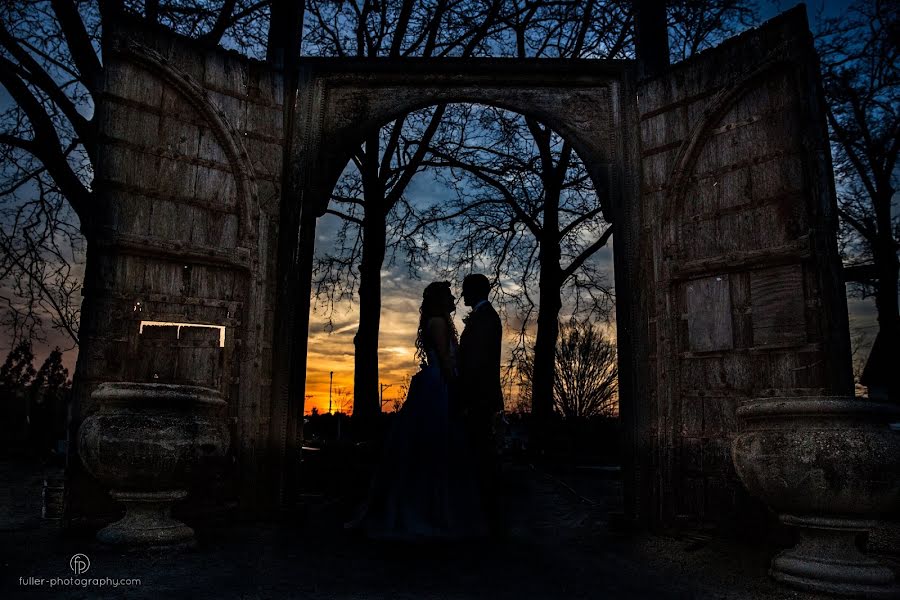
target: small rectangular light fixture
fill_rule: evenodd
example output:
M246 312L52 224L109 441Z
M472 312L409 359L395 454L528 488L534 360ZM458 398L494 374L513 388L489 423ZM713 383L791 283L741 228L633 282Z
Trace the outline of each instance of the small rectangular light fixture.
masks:
M173 322L151 321L141 321L139 333L143 333L144 326L174 326L178 327L178 337L180 338L181 327L194 327L218 329L219 331L219 347L224 349L225 343L225 326L208 324L195 323Z

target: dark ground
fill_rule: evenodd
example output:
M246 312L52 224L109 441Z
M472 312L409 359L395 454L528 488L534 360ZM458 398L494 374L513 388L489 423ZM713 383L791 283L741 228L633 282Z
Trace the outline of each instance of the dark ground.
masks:
M697 536L670 538L610 533L606 515L620 504L620 482L599 470L570 470L552 475L523 464L506 464L505 472L511 530L508 540L432 547L395 546L361 539L341 529L342 516L329 504L307 507L305 516L291 525L266 523L221 523L198 529L199 545L193 551L129 554L106 549L91 538L64 538L54 523L40 519L40 468L0 461L0 560L2 575L0 598L41 597L82 598L242 598L365 599L550 598L726 598L807 599L816 597L777 586L765 575L768 561L775 548ZM74 553L84 553L91 559L90 571L81 577L140 578L141 585L126 588L70 587L52 589L20 586L19 577L73 577L68 561Z

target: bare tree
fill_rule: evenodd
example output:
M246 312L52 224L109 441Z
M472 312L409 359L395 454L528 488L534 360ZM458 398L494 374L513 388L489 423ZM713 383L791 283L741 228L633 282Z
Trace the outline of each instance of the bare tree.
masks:
M520 331L524 334L537 305L537 329L531 394L537 427L551 410L554 385L553 355L558 335L558 323L564 292L574 290L575 313L585 293L595 314L609 314L611 291L590 259L609 242L613 227L602 218L608 211L604 198L598 198L585 170L571 145L533 118L515 116L500 110L481 111L475 127L485 127L493 119L494 139L483 136L471 143L453 141L466 139L462 129L449 140L442 139L429 150L434 159L430 164L452 169L451 184L477 190L476 197L463 199L455 209L465 225L459 261L470 264L472 257L489 255L495 265L494 280L510 275L510 262L518 261L514 288L519 297ZM532 3L515 13L515 20L509 23L517 57L617 58L631 56L632 3L586 2L570 4ZM709 0L702 2L674 2L668 15L676 58L685 57L715 43L738 28L756 20L756 9L752 3L729 0ZM532 301L533 282L538 281L537 302Z
M392 402L392 408L394 412L398 412L402 407L405 402L408 395L411 384L411 375L407 374L399 385L397 394Z
M405 173L420 173L425 167L414 151L416 147L402 141L410 137L419 141L429 135L428 128L435 122L434 107L406 115L402 120L380 130L380 145L394 147L393 157L382 157L381 175L384 179L383 187L374 182L367 186L359 168L363 163L357 154L346 168L333 190L326 213L338 219L334 230L326 229L335 223L323 220L319 223L332 235L330 245L318 247L313 267L314 310L324 313L330 328L336 307L343 302L353 302L359 293L368 300L373 281L363 275L380 271L386 261L389 267L403 260L411 277L416 277L428 254L424 235L411 235L410 228L418 222L416 205L407 194L408 182L400 182ZM402 132L400 142L389 139L390 134L398 129ZM376 212L376 206L385 208ZM378 256L382 262L376 264Z
M613 416L617 414L618 402L617 392L618 382L617 352L615 342L607 338L598 327L588 320L579 321L572 319L560 326L560 333L554 359L554 377L553 407L565 417ZM526 352L518 374L526 392L531 387L534 371L534 352Z
M817 38L833 150L846 278L854 284L857 293L875 296L879 327L875 342L885 367L900 353L900 308L898 304L898 273L900 269L900 215L897 211L898 159L900 152L900 41L900 5L879 0L858 0L838 17L824 20Z
M4 198L0 236L0 298L4 306L0 318L0 324L11 336L12 340L27 339L45 343L47 331L44 324L48 319L52 328L64 334L69 339L68 348L78 344L79 305L83 267L83 241L76 219L64 197L48 177L12 174L11 178L21 183L20 190L13 190ZM10 170L19 170L24 157L11 151L6 164Z
M666 3L670 54L673 60L685 59L701 51L712 47L758 23L758 3L752 0L670 0Z
M11 100L0 114L0 264L0 298L4 305L1 322L14 338L44 339L46 322L69 338L71 345L78 344L79 304L85 251L95 234L99 207L91 184L97 139L93 110L105 68L101 59L102 33L127 12L212 45L220 43L258 58L281 39L270 35L268 14L271 4L284 12L285 0L228 0L213 2L104 0L100 1L40 0L32 2L16 2L0 4L0 83Z
M553 359L559 315L566 297L573 311L602 319L608 318L612 294L604 273L592 258L609 241L613 228L603 219L604 206L579 158L567 143L538 122L491 107L468 106L459 111L462 115L448 137L429 149L429 165L443 169L443 180L455 187L457 198L439 218L453 218L451 241L445 253L451 260L450 268L457 273L488 268L495 282L505 282L497 288L502 302L512 306L519 322L519 354L524 348L524 341L537 314L537 338L535 343L533 412L539 416L550 411Z
M335 299L359 297L359 326L355 337L354 414L369 418L380 410L378 387L378 346L381 306L381 273L388 246L387 229L402 230L402 221L411 208L404 195L413 177L421 169L427 147L439 126L446 107L438 106L430 110L402 117L378 131L367 134L352 157L352 169L346 171L333 196L328 211L342 218L347 223L337 238L341 243L337 252L322 257L315 267L315 289L328 308L333 307ZM309 54L348 57L426 57L469 56L486 52L488 39L499 26L502 2L498 0L446 0L430 3L365 0L358 2L336 3L321 0L310 2L304 49ZM411 135L421 141L414 146L399 143Z

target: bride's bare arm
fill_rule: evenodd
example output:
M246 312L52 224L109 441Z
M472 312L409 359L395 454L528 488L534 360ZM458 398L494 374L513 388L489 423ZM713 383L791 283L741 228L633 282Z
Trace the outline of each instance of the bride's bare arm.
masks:
M443 376L446 381L451 381L455 372L455 360L450 350L451 344L451 335L449 327L446 321L440 318L430 318L427 324L428 333L434 345L440 365L440 369Z

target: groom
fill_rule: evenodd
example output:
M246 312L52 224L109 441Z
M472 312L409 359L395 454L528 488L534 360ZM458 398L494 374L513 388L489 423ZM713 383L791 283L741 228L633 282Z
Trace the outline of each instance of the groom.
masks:
M491 286L489 280L483 274L470 274L463 280L462 293L465 306L472 307L459 340L457 395L464 414L470 446L477 464L477 474L489 523L494 533L503 532L497 484L498 468L493 429L494 420L503 409L503 402L500 375L500 363L502 328L499 316L488 300Z

